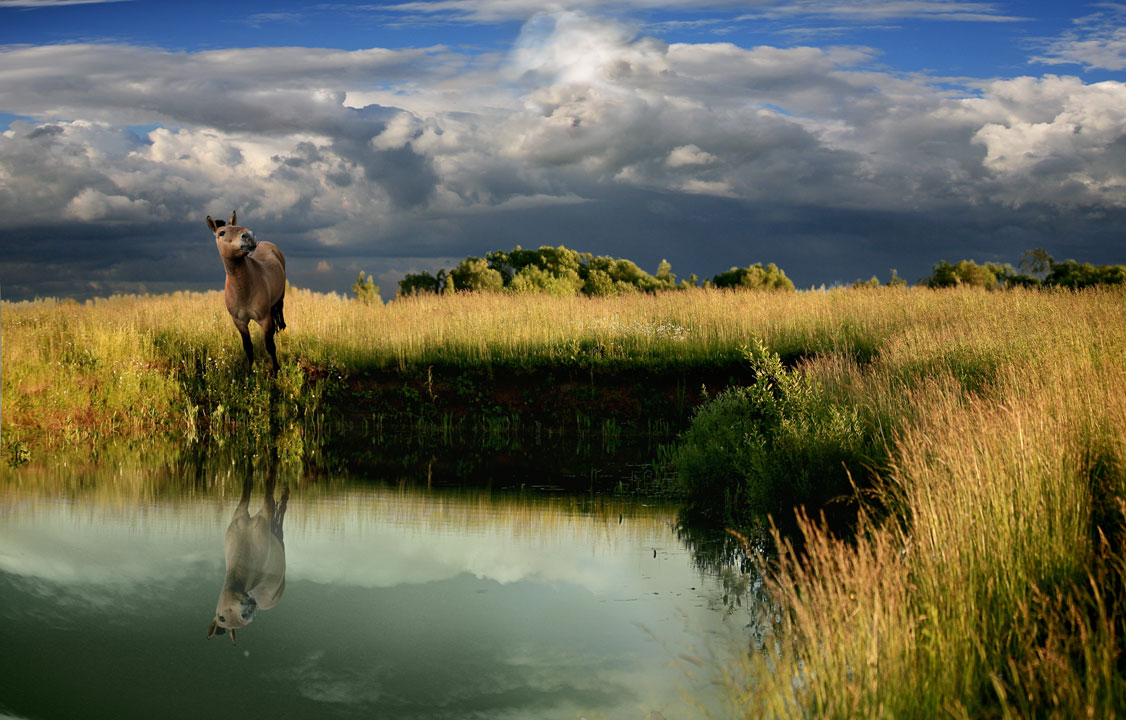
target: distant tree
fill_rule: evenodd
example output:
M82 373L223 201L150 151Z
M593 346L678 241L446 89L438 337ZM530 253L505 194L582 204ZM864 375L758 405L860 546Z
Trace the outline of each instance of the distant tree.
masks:
M1051 270L1054 263L1053 257L1043 248L1037 248L1023 252L1019 264L1022 273L1043 279Z
M933 267L931 276L920 281L923 285L934 288L952 287L962 285L992 290L998 288L998 278L994 271L1003 267L990 264L979 265L972 260L963 260L952 266L948 261L941 261Z
M554 274L535 265L528 265L519 270L507 287L514 292L540 292L554 295L567 296L575 295L583 286L583 282L576 271L568 269L563 274Z
M427 271L414 274L407 274L403 279L399 281L399 288L398 295L405 296L423 293L436 293L439 289L439 279L432 275Z
M500 272L490 267L486 259L471 256L467 258L449 273L458 289L473 291L500 291L504 285L504 279Z
M616 290L614 282L606 271L601 269L590 270L582 288L582 292L586 295L593 296L607 296L615 294Z
M454 278L444 270L441 270L437 279L442 288L441 293L447 296L452 296L456 291Z
M851 287L854 289L878 288L880 284L877 276L873 275L868 281L858 280L853 283Z
M484 258L469 256L450 272L440 271L436 277L427 272L408 274L399 283L399 296L423 292L450 293L454 290L536 292L563 295L583 294L597 296L642 292L660 292L698 286L699 280L695 274L678 282L670 263L664 258L659 264L655 275L650 275L631 260L578 252L562 246L525 249L519 246L507 251L498 250L487 253ZM744 268L735 268L717 277L716 286L793 290L793 283L773 263L764 267L761 263ZM712 287L711 280L703 282L705 287Z
M890 287L903 287L907 285L907 281L904 279L898 276L897 270L893 268L891 271L891 276L887 284Z
M1120 265L1107 265L1095 266L1090 263L1080 263L1074 260L1068 260L1061 263L1053 263L1051 271L1045 279L1043 284L1076 289L1100 285L1126 285L1126 266Z
M711 279L711 284L717 288L747 289L756 290L794 290L794 285L778 267L773 263L763 266L760 262L744 268L733 267L728 271L718 274Z
M379 294L381 288L375 285L371 274L365 277L365 273L361 270L357 279L351 287L352 292L356 295L357 299L365 303L376 303L381 302Z

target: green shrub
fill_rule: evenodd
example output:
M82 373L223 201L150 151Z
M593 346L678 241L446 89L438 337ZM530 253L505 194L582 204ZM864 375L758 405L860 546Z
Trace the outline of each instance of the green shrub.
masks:
M686 495L686 509L689 514L746 528L770 516L785 524L792 519L791 509L802 504L819 508L850 491L849 474L862 471L865 458L871 456L871 443L855 410L832 403L821 387L799 370L785 369L777 355L758 342L744 352L757 377L751 386L729 388L698 410L688 430L682 435L680 447L674 462L680 484Z
M764 266L759 262L744 268L734 267L713 277L710 282L716 288L746 289L755 290L779 290L794 291L794 286L791 280L773 262Z
M365 277L365 273L361 270L357 279L351 287L353 293L356 295L357 299L365 303L376 303L380 302L380 287L374 284L374 280L370 274Z

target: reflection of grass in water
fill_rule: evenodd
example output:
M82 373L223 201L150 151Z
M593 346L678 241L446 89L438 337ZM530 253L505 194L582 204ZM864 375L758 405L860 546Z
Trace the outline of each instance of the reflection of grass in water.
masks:
M564 537L588 543L592 537L602 544L667 532L675 513L674 506L627 498L567 495L550 496L533 492L443 489L435 490L397 486L358 485L341 479L310 482L282 470L277 484L288 483L292 489L286 527L311 532L396 524L424 534L456 533L499 534L528 539L543 538L555 543ZM153 505L211 504L224 513L234 509L241 492L243 468L233 467L228 460L195 467L177 462L155 469L127 463L111 469L104 466L66 467L26 467L16 471L9 469L0 474L0 502L33 514L36 504L55 507L60 501L97 512L111 511L119 518L144 517ZM257 469L252 505L257 506L264 483L263 469Z

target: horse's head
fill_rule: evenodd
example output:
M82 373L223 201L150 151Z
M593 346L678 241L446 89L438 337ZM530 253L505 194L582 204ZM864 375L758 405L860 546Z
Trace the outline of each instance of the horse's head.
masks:
M235 631L246 626L254 619L257 609L257 603L253 598L244 593L230 591L225 589L220 594L215 616L208 628L207 635L208 640L215 634L221 635L230 632L232 644L235 644Z
M222 257L233 259L239 259L251 253L258 246L252 230L237 225L237 219L236 212L232 212L231 221L214 220L208 215L206 220L208 227L214 234L217 246Z

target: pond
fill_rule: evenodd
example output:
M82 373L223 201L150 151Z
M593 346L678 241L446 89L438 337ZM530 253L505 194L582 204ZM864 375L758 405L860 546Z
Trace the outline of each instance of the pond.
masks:
M748 586L748 576L706 570L677 529L675 507L648 500L596 495L415 487L364 479L288 477L275 482L264 472L227 472L177 483L145 469L7 470L0 488L0 713L23 718L160 717L647 718L722 715L721 665L747 646L748 612L736 595ZM207 640L224 585L235 596L253 584L258 606L234 605L253 620L235 631L236 644L222 627ZM226 546L239 548L231 570L224 558L225 539L244 492L249 491L249 515L264 513L263 499L273 483L275 534L268 522L238 521Z

